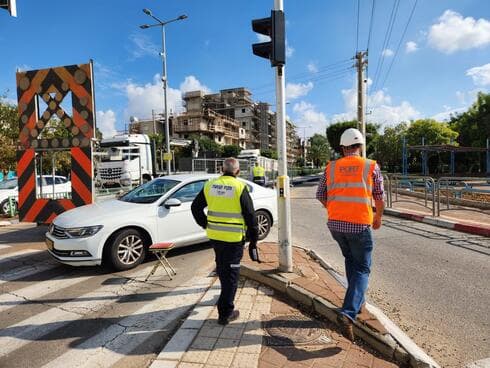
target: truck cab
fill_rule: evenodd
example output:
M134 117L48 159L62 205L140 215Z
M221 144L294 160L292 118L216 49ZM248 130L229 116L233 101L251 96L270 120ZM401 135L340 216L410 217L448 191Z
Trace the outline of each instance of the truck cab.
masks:
M151 180L153 171L153 164L150 138L144 134L122 134L109 138L101 139L99 152L100 158L96 168L97 172L96 181L99 185L112 185L129 186Z

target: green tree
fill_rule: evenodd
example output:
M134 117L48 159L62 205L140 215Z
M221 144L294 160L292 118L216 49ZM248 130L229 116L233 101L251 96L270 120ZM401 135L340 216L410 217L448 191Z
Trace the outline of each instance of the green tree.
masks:
M383 135L379 135L373 144L374 144L374 153L372 156L378 163L382 169L392 172L397 172L401 171L403 137L406 133L408 127L407 123L401 123L393 127L386 127L384 130Z
M408 145L422 145L422 138L425 138L425 145L432 145L449 144L452 139L457 139L458 133L452 130L446 123L442 123L432 119L419 119L411 123L406 132L407 142Z
M330 147L329 143L327 139L324 135L319 134L315 134L309 139L310 145L307 155L308 159L313 162L316 167L320 167L326 164L330 157Z
M340 138L342 134L346 129L351 128L357 128L357 120L350 121L346 121L335 123L329 126L326 131L327 138L330 145L337 153L341 154L340 145ZM374 151L374 143L376 142L378 135L378 125L371 123L367 123L366 127L367 141L366 151L368 156L371 156Z
M278 159L278 155L276 150L266 149L262 150L261 151L261 156L273 159Z
M487 138L490 138L490 94L486 94L481 92L478 94L476 102L465 112L452 117L449 123L450 128L459 133L457 141L461 146L478 147L485 147Z
M0 155L1 159L0 164L0 170L4 170L15 169L16 165L16 143L18 139L19 131L19 120L17 107L5 101L5 96L0 96Z
M239 154L241 150L241 149L239 146L235 145L226 145L222 147L222 156L225 157L237 157Z

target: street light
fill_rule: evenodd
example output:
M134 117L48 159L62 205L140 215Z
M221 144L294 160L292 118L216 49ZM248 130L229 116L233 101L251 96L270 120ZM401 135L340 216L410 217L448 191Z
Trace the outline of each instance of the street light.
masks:
M167 78L166 46L165 31L165 26L170 23L177 21L186 19L187 15L184 14L179 16L176 18L165 21L161 20L153 14L151 10L146 8L142 11L159 23L153 24L146 24L140 25L140 29L146 29L154 27L161 27L162 33L162 51L160 54L162 58L162 81L164 92L164 101L165 123L166 152L168 157L171 157L170 144L169 120L168 117L167 92L168 81ZM167 161L167 175L170 175L171 171L171 159Z

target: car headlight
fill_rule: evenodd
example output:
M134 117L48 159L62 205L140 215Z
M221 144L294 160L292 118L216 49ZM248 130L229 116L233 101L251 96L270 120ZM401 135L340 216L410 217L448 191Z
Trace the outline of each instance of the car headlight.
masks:
M75 228L70 228L64 229L64 232L68 235L73 238L78 238L89 237L94 235L104 227L101 225L97 225L95 226L91 226Z

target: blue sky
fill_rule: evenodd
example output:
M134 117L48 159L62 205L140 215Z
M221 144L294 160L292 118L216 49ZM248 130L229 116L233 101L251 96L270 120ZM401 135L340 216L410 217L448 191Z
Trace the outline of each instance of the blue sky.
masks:
M96 107L99 127L107 134L123 129L130 115L149 118L152 108L161 111L161 61L158 55L161 45L160 34L157 28L142 30L137 26L153 21L141 11L146 7L165 20L185 13L190 18L168 25L167 32L169 91L169 102L173 112L182 110L180 93L197 88L213 91L240 86L249 87L255 99L271 103L275 101L273 71L268 61L252 55L251 44L259 40L251 29L250 20L268 16L273 0L228 1L224 0L180 0L140 1L118 0L53 1L17 0L18 18L11 18L6 11L0 12L0 47L3 52L0 61L0 95L7 91L8 99L15 100L15 71L86 62L93 58L95 66ZM389 41L383 50L389 20L396 0L376 0L369 47L369 80L368 119L387 125L418 118L429 117L446 118L449 113L467 108L472 103L477 91L490 91L490 3L486 0L418 0L412 19L402 40L402 34L416 0L400 0ZM357 28L357 0L284 0L287 28L288 55L286 77L288 97L287 113L307 136L323 131L332 122L355 117L356 100L354 63L351 59L356 51L367 49L373 0L360 0L359 24ZM379 63L384 57L383 66L376 80L375 73ZM386 74L393 60L391 71Z

